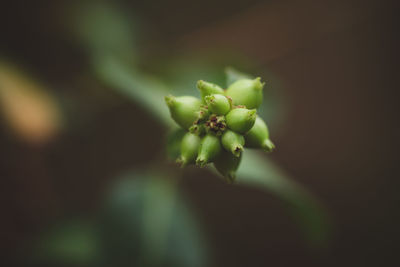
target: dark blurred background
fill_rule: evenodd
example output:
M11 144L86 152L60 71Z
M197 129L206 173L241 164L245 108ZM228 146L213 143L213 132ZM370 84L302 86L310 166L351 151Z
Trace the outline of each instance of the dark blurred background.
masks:
M257 0L239 1L112 1L130 21L133 45L128 47L138 70L149 73L165 81L179 95L178 86L206 77L217 80L222 76L224 67L229 66L260 76L267 81L266 97L273 108L265 110L277 150L267 157L320 200L329 216L332 227L329 239L323 248L309 248L296 223L286 212L279 197L248 187L229 187L208 171L193 169L181 171L163 161L166 129L143 108L102 80L93 70L93 51L79 34L82 23L76 16L91 17L78 13L100 3L96 1L49 1L3 1L0 10L0 150L1 247L3 266L43 265L54 266L85 266L93 263L50 260L43 258L33 260L37 243L50 228L78 218L93 222L101 212L110 187L124 171L165 166L173 175L182 174L179 186L203 230L202 236L207 240L208 266L398 266L399 232L398 156L397 143L399 135L398 116L398 12L396 1L310 0L261 1ZM104 40L114 39L107 31L102 36L102 25L94 26ZM108 266L133 266L128 260L121 265L115 264L111 258Z

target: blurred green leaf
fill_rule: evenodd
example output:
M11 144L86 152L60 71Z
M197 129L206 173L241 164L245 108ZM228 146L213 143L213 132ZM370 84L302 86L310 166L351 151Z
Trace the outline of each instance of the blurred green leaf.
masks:
M238 184L254 187L266 191L275 195L286 202L290 211L301 227L311 245L317 247L323 246L327 241L330 229L329 221L325 210L315 197L311 195L308 191L299 184L290 178L278 167L259 152L253 150L247 149L244 153L240 168L237 174L237 180Z
M186 132L186 131L180 128L178 128L173 130L169 133L167 137L166 148L167 155L170 160L176 160L180 155L181 140Z
M202 58L192 58L171 58L160 67L163 69L160 76L170 89L172 94L177 95L186 95L200 97L200 94L196 86L197 81L201 79L218 84L224 85L225 79L224 73L220 70L224 67L220 63L212 62L208 59Z
M228 86L234 82L240 79L250 79L254 78L254 76L247 74L241 72L237 70L232 67L228 67L225 69L226 79L226 85Z
M97 55L94 59L94 63L95 71L105 84L117 90L131 99L140 106L145 109L151 114L158 118L160 123L169 126L174 125L172 119L170 118L169 111L164 101L164 96L168 94L166 86L157 79L149 75L142 74L134 68L128 65L123 63L115 57L111 56L110 57Z
M132 15L127 13L127 11L109 1L80 1L75 7L72 12L72 29L80 41L91 53L112 55L124 60L132 62L136 59L136 47L134 35L138 30L132 22Z
M315 247L319 247L325 245L328 239L330 230L330 226L325 209L323 207L314 196L309 193L308 191L282 171L277 165L267 159L262 152L246 149L244 153L242 161L237 173L237 180L238 184L255 187L259 189L264 190L275 195L286 202L291 213L299 224L310 244ZM230 84L240 79L253 78L251 75L243 73L231 67L225 69L227 79L227 83Z
M207 266L207 252L200 227L185 199L179 192L175 181L159 174L141 173L130 173L117 181L107 199L105 207L94 223L81 220L63 224L44 234L36 247L34 258L35 262L42 264L50 264L58 266L149 266L198 267Z
M77 5L73 12L74 23L73 24L73 30L78 38L87 49L96 75L106 84L112 88L120 92L151 113L163 124L169 126L173 125L169 115L168 109L164 102L164 96L169 93L165 84L154 77L140 72L135 66L138 52L137 52L133 35L137 32L132 21L132 15L130 18L124 9L116 4L108 1L90 1Z
M174 89L183 94L194 95L194 84L197 79L215 78L215 82L221 82L217 76L198 77L209 72L201 72L192 65L183 65L182 71L176 71L176 78L172 84L172 88L167 89L165 83L138 70L135 63L129 56L125 58L113 52L113 46L102 46L103 49L96 49L96 42L94 42L94 48L91 55L96 73L104 83L124 94L159 119L161 124L171 127L174 123L170 117L169 112L164 102L164 96ZM302 226L309 240L314 244L320 244L325 241L328 233L328 226L323 209L314 198L301 186L286 175L274 164L258 153L251 151L246 151L238 173L238 183L254 186L272 193L286 202L297 220ZM137 218L136 212L140 207L138 203L142 203L146 196L140 197L141 192L135 191L135 187L148 186L144 181L139 180L126 188L132 188L127 194L134 198L135 193L140 200L131 202L133 206L129 208L132 213L131 217L124 217L128 228L140 224ZM155 239L162 235L163 230L150 223L143 231L155 231L155 237L148 240L149 244L153 244L157 258L165 254L161 245L164 241ZM162 214L158 215L167 217L168 211L173 212L177 206L172 204L171 199L164 199L163 204L155 200L146 204L152 206ZM226 81L228 85L239 79L253 77L232 68L226 68ZM173 154L177 154L177 136L169 138L169 151ZM116 32L125 32L127 26L111 23L111 27L122 27ZM260 112L265 119L263 110L270 111L277 106L270 105L269 109L262 108ZM157 215L145 215L157 220ZM131 236L132 241L141 236L137 235ZM175 195L172 193L167 193L164 197ZM171 225L179 224L172 219ZM121 19L120 23L130 23ZM165 185L166 193L169 187ZM269 98L269 102L275 100ZM124 42L121 37L119 41ZM161 210L162 205L166 206ZM175 214L173 218L179 215Z
M103 259L107 263L117 266L127 265L136 266L205 266L206 255L198 224L194 220L186 202L177 190L176 183L164 176L139 173L130 173L115 187L108 203L105 215L105 223L104 240L105 248L104 255L111 252L112 257Z
M245 153L244 157L238 172L240 178L238 180L242 183L262 188L274 194L289 203L291 211L305 232L310 242L316 245L321 244L326 240L328 233L328 226L323 208L318 203L305 189L282 173L280 169L272 163L267 161L262 155L250 151ZM137 102L139 102L151 112L159 117L164 124L174 124L163 102L163 93L165 90L161 83L155 82L155 80L147 79L136 75L132 72L127 71L121 64L110 62L96 65L105 67L101 69L102 77L107 79L108 83L113 85L121 91L127 94ZM246 77L242 73L228 69L227 73L231 82L242 77ZM170 139L170 147L174 146L173 141L177 139ZM153 98L155 101L148 101ZM155 85L151 85L154 81ZM258 164L253 163L258 162Z
M40 239L35 251L34 260L44 263L61 263L69 265L86 266L94 266L98 260L100 248L99 247L98 238L95 226L91 223L83 220L79 221L77 221L66 223L58 226L48 232Z

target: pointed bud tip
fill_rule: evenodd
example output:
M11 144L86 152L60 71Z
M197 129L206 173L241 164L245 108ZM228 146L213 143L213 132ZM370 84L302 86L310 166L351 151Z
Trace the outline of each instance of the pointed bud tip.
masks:
M176 99L175 98L173 95L169 95L164 97L166 104L170 107L174 105Z
M207 105L209 105L215 100L215 96L211 95L206 95L208 96L204 96L206 97L204 98Z
M254 88L258 90L262 90L265 84L265 82L261 82L261 78L259 77L258 77L253 80L254 82Z
M182 168L186 167L188 163L187 164L187 160L182 157L181 157L177 159L176 162L179 166L181 168Z
M231 152L232 152L233 155L237 157L241 157L240 156L243 151L243 147L242 145L238 145L234 147Z
M191 125L193 126L189 127L189 129L188 129L190 133L194 133L198 130L198 126L196 125Z
M262 146L263 150L267 152L271 152L275 149L275 145L274 144L270 139L269 139L265 140L265 141Z
M250 117L255 117L256 115L257 110L255 109L250 109L252 110L248 110L250 111L248 112Z
M196 165L200 167L206 167L204 166L208 163L207 162L204 158L199 156L196 160Z
M199 90L203 90L206 82L202 80L198 80L196 84L196 85Z

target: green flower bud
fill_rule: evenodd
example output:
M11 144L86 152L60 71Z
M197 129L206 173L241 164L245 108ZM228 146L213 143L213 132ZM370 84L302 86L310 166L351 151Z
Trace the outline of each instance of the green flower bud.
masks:
M200 109L198 112L198 122L202 122L208 119L210 114L210 112L208 106L202 105L201 104Z
M256 111L255 109L251 110L244 108L238 108L231 110L226 116L226 121L228 128L238 133L244 134L252 128L255 122L257 116L256 115Z
M186 133L183 138L181 142L180 151L181 149L181 155L177 162L181 164L181 168L189 164L194 163L196 158L198 154L199 149L201 140L200 137L194 134L190 133Z
M242 151L243 151L243 147L245 143L245 140L243 136L232 131L228 130L222 135L221 140L222 146L228 151L230 151L234 156L238 157L240 156Z
M194 97L190 96L186 96L176 97L170 95L165 97L165 100L169 108L171 116L178 125L185 129L188 129L198 117L198 113L200 109L201 101Z
M246 147L253 148L261 148L268 152L271 152L275 147L275 146L269 138L269 132L268 128L266 124L261 118L257 116L256 120L254 125L250 130L245 136L245 139Z
M202 139L200 144L198 156L196 160L196 164L202 167L206 165L207 163L211 162L220 154L222 149L221 146L219 138L214 135L210 134L206 134Z
M231 104L228 98L223 95L215 94L211 95L205 96L205 101L208 106L209 110L213 113L219 115L223 115L227 114L230 110L231 108Z
M214 165L218 172L230 183L234 183L236 176L236 172L240 164L242 156L237 157L230 153L226 151L223 151L214 161Z
M202 100L204 101L205 96L213 94L224 94L224 90L219 86L215 84L203 81L204 80L199 80L197 83L197 88L199 89L201 96Z
M189 132L195 134L199 136L204 134L206 132L206 128L205 128L204 124L200 124L196 123L194 124L189 128Z
M261 105L263 97L262 89L265 83L261 83L260 78L253 79L255 80L247 79L242 79L235 82L228 87L225 93L228 96L232 98L234 105L244 105L246 108L251 109L257 108Z
M209 133L213 134L217 136L221 136L222 133L227 129L226 124L225 117L223 116L218 116L214 114L210 116L208 121L206 122L205 123L205 128L207 133Z

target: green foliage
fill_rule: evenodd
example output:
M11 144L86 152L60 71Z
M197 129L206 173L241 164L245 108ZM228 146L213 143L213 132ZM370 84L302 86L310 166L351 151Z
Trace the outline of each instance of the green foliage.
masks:
M176 89L175 93L191 95L195 82L199 77L215 81L222 76L214 72L215 67L206 64L200 68L194 64L180 68L167 68L175 71L175 75L169 79L175 82L167 82L139 70L133 48L122 55L114 52L115 49L109 47L125 47L123 38L116 38L112 46L105 45L98 49L96 43L97 34L94 38L87 27L82 27L80 33L81 39L88 48L89 55L92 61L95 73L100 81L124 95L154 116L159 122L167 128L175 126L169 116L168 109L163 100L164 96ZM329 230L324 211L315 199L301 186L294 180L282 172L277 166L262 155L253 151L246 151L243 156L241 166L237 171L237 180L239 185L252 186L274 194L286 202L308 238L312 244L320 244L326 241ZM177 157L180 141L183 135L183 131L175 131L169 138L167 149L172 159ZM242 73L232 68L226 68L227 85L231 84L240 79L254 79L249 75ZM276 103L281 103L273 100L272 96L268 98L268 103L274 103L267 108L260 106L261 110L278 117L280 113ZM107 29L111 31L122 32L125 27L108 21L114 27L122 29ZM148 241L158 247L158 241ZM165 251L161 249L158 255L165 255ZM93 18L90 23L96 24L97 20ZM107 22L99 20L100 26ZM188 247L181 247L184 251L188 251ZM162 214L163 210L155 209ZM149 224L149 228L156 227ZM169 87L172 83L175 87Z
M178 128L171 130L168 135L167 133L166 144L166 153L169 159L172 161L178 158L181 154L181 143L183 138L186 133L186 131L180 128Z
M104 253L106 257L103 261L113 266L120 263L116 266L194 266L205 266L206 255L200 229L187 206L187 202L180 194L174 180L160 174L142 173L130 173L121 179L112 191L103 216L103 231ZM112 255L106 255L111 251Z
M39 262L45 262L54 264L62 262L69 265L88 266L94 266L100 256L99 237L95 225L90 222L82 220L76 220L56 226L41 237L34 251L33 260Z
M237 178L238 184L257 188L273 194L285 201L289 210L294 217L305 234L305 238L308 240L310 245L314 247L319 247L324 245L328 239L330 230L330 224L326 212L323 207L314 196L313 196L303 187L292 179L277 166L260 153L256 151L246 150L243 156L241 167L238 171Z
M227 67L225 70L226 80L226 84L229 85L239 80L246 79L251 79L254 77L250 76L252 75L246 74L237 70L232 67Z
M295 215L295 218L299 223L311 244L315 245L319 245L326 242L330 228L329 227L324 209L320 205L317 200L313 197L303 188L293 180L282 174L279 168L258 153L249 150L243 157L242 162L237 174L237 182L242 185L251 186L261 189L274 194L288 203L291 213ZM137 101L136 95L142 93L146 95L149 92L143 92L141 87L135 87L130 84L126 84L126 87L122 91L124 92L135 91L126 95L131 96L133 101ZM157 114L156 117L160 118L160 123L165 123L165 111L161 111L157 105L145 105L144 107L151 113ZM162 100L164 94L164 90L158 90L159 87L154 87L156 90L149 89ZM139 96L138 99L143 98L146 96Z
M166 126L172 126L173 122L171 121L167 106L165 104L163 96L160 99L160 95L165 96L167 93L167 87L160 81L150 75L144 74L128 64L124 63L116 57L109 57L105 55L93 54L92 57L94 70L98 78L107 85L118 91L122 94L131 99L138 105L145 109L163 124Z
M75 266L151 266L198 267L207 266L207 256L200 228L187 205L187 202L179 192L173 180L159 174L143 173L128 173L125 177L120 177L107 198L105 209L91 222L77 219L73 222L60 225L46 233L38 242L32 258L37 264L50 264L57 266L64 264Z
M136 49L136 40L132 33L138 33L138 29L134 27L135 24L131 23L132 18L131 14L115 5L109 3L103 0L94 2L92 1L81 1L73 8L71 16L71 26L78 39L85 48L91 53L95 53L101 56L107 55L120 58L130 62L137 60L137 55L131 52Z

